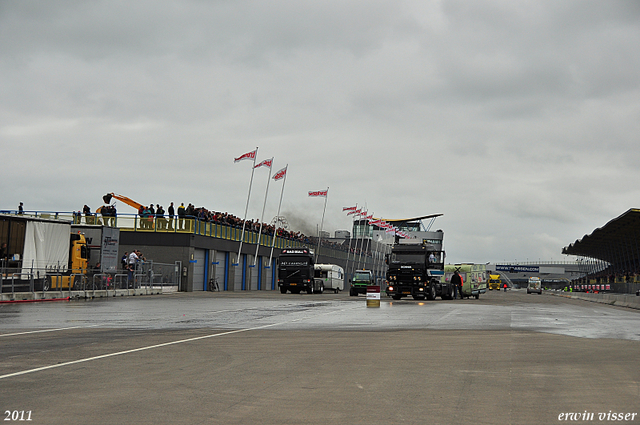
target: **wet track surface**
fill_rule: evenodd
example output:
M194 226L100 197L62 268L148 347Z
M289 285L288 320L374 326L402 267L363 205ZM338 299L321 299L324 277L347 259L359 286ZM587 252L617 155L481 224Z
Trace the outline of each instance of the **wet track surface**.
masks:
M24 330L81 327L147 329L197 329L201 328L236 329L270 325L275 329L292 330L386 330L413 329L466 330L511 330L534 331L589 338L606 338L640 340L640 312L632 310L550 296L528 295L522 291L489 292L479 300L471 299L448 301L417 301L410 299L394 301L383 297L380 308L366 308L365 297L350 297L346 294L298 295L273 293L226 293L176 294L168 295L54 303L0 305L0 334Z
M34 424L286 424L554 424L562 412L637 412L640 395L640 311L547 295L529 295L520 291L490 292L478 300L424 301L382 299L381 308L367 308L365 298L345 294L297 295L268 292L240 293L195 293L65 302L0 305L0 412L29 411Z

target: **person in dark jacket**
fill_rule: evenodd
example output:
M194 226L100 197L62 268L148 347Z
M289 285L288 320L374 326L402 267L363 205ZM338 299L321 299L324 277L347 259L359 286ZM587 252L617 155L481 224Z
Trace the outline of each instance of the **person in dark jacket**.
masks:
M173 202L171 202L170 205L167 210L168 215L169 219L169 224L168 226L169 230L173 231L173 222L175 214L174 205L173 207Z
M460 299L463 299L462 288L463 283L462 278L457 270L456 270L451 278L451 282L454 286L454 299L458 298L457 297L456 291L460 295Z

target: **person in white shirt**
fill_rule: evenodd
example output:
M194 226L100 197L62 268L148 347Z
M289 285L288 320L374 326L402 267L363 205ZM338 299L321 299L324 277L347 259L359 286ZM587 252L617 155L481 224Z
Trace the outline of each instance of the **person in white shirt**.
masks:
M133 285L133 277L136 265L137 262L139 258L138 257L135 250L134 250L129 254L128 261L128 281L129 285Z

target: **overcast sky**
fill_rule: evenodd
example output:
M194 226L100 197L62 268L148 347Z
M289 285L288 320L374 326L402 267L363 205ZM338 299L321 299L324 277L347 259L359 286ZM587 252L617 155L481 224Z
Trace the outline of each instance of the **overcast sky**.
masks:
M640 3L636 1L474 1L201 1L0 1L0 209L15 209L22 200L26 210L68 211L99 207L106 192L120 193L144 204L190 203L243 217L252 163L232 159L259 147L258 160L274 157L273 172L289 164L282 211L292 225L314 228L321 222L324 198L308 198L308 191L329 189L324 229L331 232L352 226L342 207L363 205L376 216L391 219L441 213L431 229L443 229L448 262L491 262L564 259L561 249L631 208L640 207ZM248 217L260 218L269 169L256 169ZM282 183L271 181L264 221L275 217ZM119 213L134 213L132 208L118 202Z

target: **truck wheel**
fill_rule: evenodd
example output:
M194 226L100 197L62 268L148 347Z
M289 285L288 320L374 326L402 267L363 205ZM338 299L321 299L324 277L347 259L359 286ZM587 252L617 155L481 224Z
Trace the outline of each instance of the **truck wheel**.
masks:
M287 291L286 288L282 287L280 289L281 294L286 294Z
M397 300L399 300L403 297L400 295L394 295L393 294L392 299Z
M317 291L314 292L318 294L323 294L324 290L324 284L321 284Z
M479 299L479 294L476 294L475 297L477 299Z
M435 288L433 285L429 287L426 297L429 300L435 300L436 296Z
M350 289L350 296L356 296L358 295L357 292L356 292L352 289Z

